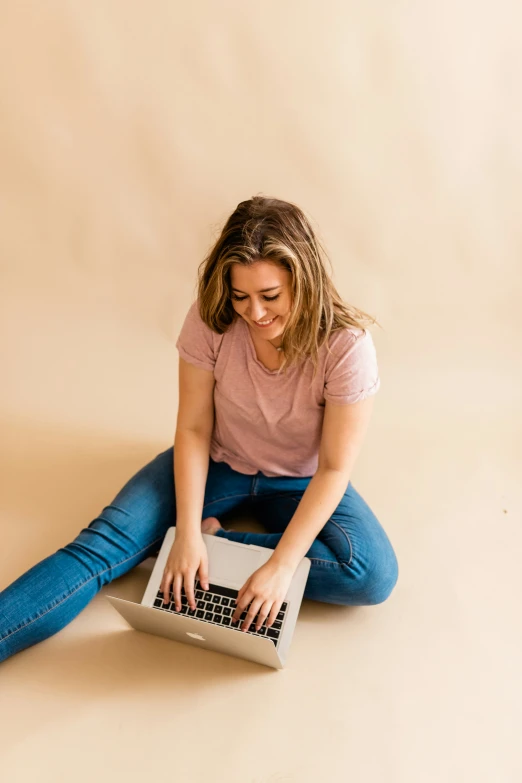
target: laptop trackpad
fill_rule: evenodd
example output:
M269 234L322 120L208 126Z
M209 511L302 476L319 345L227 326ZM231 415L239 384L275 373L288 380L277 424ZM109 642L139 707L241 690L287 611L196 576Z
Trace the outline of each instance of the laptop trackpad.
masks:
M217 582L240 582L240 588L248 578L261 564L260 551L252 550L243 546L232 546L229 544L221 544L218 539L214 539L212 550L213 549L209 564L209 580Z

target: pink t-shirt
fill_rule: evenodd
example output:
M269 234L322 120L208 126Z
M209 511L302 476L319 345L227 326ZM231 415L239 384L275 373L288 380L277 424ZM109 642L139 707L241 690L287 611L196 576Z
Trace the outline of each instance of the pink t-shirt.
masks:
M180 357L197 367L213 372L215 378L214 397L215 419L209 454L214 461L226 463L236 471L252 475L260 471L267 477L287 476L312 477L317 469L325 400L340 404L354 403L376 393L380 386L375 347L370 332L352 327L341 329L331 334L329 343L334 355L328 355L325 344L320 349L317 375L311 387L313 368L310 358L287 370L286 376L265 367L257 357L248 324L239 315L223 335L216 334L201 320L197 299L188 311L176 343Z

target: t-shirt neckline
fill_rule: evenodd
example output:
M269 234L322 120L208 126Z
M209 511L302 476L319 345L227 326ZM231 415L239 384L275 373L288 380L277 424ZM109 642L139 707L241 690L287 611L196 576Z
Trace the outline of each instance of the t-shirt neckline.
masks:
M274 375L278 373L280 368L272 370L268 368L258 359L250 330L245 320L239 316L238 316L243 324L247 332L247 340L249 345L249 349L252 357L257 364L267 373L271 375Z

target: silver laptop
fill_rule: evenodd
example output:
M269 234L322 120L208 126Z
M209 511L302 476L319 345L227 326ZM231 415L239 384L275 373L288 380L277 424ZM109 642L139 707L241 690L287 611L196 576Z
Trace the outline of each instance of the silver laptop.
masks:
M310 559L305 557L299 563L278 616L271 627L267 629L265 622L257 633L253 623L247 633L238 629L246 615L244 611L240 622L234 625L230 622L236 606L234 599L248 577L269 559L274 550L264 547L233 542L221 537L202 534L208 553L208 591L202 589L197 576L195 584L196 610L190 609L183 589L182 596L182 608L176 613L172 599L166 603L160 589L165 566L175 538L176 528L171 526L167 531L142 600L139 604L111 596L106 596L110 603L134 629L207 649L250 660L273 668L282 669L286 661L311 564Z

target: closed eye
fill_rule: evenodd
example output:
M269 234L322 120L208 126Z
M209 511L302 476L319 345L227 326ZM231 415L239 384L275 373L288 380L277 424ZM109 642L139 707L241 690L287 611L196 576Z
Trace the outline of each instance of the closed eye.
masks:
M279 293L278 295L277 295L273 297L263 296L264 301L274 301L278 299L280 295ZM243 301L247 298L246 296L242 297L240 297L234 294L232 294L232 298L237 301Z

